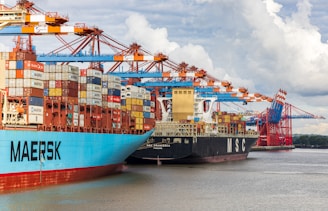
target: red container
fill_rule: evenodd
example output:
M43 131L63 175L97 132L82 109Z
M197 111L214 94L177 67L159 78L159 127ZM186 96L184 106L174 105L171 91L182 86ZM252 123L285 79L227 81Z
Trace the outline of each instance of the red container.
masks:
M24 88L23 91L23 96L32 96L39 97L43 97L44 91L43 89L33 88Z
M82 83L82 85L80 82L79 86L79 90L82 91L87 91L87 84L86 83Z
M56 80L55 83L55 88L62 88L62 86L60 85L62 85L61 81L62 82L61 80Z
M44 86L45 90L47 88L49 88L49 81L44 81Z
M44 64L39 62L34 61L24 60L24 69L29 70L35 70L43 72L44 70Z
M65 89L78 89L78 82L65 80L63 81L61 81L61 87Z
M87 70L85 69L80 69L80 76L87 76Z
M141 105L132 105L131 110L134 111L143 112L143 106Z
M144 124L143 127L144 130L148 131L152 129L152 126L147 124Z
M121 101L121 100L120 96L115 96L109 95L107 98L107 102L111 102L120 103Z
M75 89L62 89L62 96L65 97L78 97L78 91Z

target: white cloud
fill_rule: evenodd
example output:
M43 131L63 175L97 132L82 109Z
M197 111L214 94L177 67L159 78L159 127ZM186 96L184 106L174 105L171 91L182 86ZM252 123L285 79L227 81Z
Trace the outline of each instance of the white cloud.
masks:
M127 18L125 22L128 28L128 32L126 36L131 39L141 44L146 49L154 53L160 52L165 54L173 51L180 46L177 43L168 41L168 33L166 28L159 28L153 29L149 24L145 17L139 14L132 14Z

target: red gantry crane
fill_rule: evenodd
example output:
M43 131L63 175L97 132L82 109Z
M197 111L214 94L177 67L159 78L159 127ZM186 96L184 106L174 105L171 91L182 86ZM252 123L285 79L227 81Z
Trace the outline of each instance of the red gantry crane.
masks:
M271 107L262 112L257 115L250 118L247 122L248 125L256 125L260 134L259 138L257 141L257 146L289 146L293 145L292 134L292 119L325 119L324 117L312 114L285 102L287 93L283 90L279 90L272 102Z

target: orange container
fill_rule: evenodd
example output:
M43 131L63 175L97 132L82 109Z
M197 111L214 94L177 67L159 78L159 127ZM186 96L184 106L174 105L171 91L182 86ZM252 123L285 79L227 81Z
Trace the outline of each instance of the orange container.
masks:
M16 78L24 78L24 70L16 70Z
M29 70L33 70L42 71L43 73L44 69L44 64L39 62L27 60L24 60L24 69Z

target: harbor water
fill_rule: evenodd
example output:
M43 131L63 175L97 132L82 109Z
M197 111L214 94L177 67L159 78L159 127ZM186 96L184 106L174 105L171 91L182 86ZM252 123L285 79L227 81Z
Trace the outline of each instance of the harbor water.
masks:
M215 164L181 165L128 165L123 173L87 182L55 186L20 192L0 195L0 210L4 211L9 210L203 210L328 210L328 150L306 149L295 149L288 151L260 152L251 152L247 160Z

